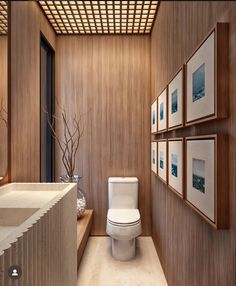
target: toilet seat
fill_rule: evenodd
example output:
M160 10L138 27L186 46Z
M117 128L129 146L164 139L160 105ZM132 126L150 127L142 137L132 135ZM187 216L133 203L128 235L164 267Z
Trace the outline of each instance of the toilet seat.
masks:
M111 222L111 221L107 219L106 231L109 236L110 236L114 239L121 240L129 240L133 239L137 237L141 234L141 218L139 221L135 222L132 224L122 224Z
M108 212L107 217L107 221L111 224L115 226L126 227L134 226L140 223L140 214L138 209L109 209Z
M138 225L140 222L140 220L134 223L127 224L119 223L115 223L111 221L109 219L107 220L108 222L109 223L114 226L124 227L128 227Z

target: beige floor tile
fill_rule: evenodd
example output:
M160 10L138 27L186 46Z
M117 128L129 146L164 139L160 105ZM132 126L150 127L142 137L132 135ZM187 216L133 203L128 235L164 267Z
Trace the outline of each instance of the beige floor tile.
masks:
M124 286L122 285L131 286L168 286L158 257L151 237L139 237L137 240L137 252L136 256L133 260L126 262L122 262L114 260L111 255L111 242L109 237L90 237L79 268L77 286Z

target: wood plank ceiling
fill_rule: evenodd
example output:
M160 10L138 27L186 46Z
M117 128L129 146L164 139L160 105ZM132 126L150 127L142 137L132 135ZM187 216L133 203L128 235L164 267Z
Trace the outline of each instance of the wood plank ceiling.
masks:
M88 1L67 1L64 0L60 1L38 1L40 6L57 34L147 34L151 33L152 28L157 12L159 1L101 1L100 0L96 1L92 0Z
M8 8L7 1L0 1L0 35L6 35L8 30Z

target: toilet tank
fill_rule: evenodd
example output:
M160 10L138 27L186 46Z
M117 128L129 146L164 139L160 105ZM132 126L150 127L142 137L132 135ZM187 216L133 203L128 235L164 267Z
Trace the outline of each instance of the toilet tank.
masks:
M126 209L137 209L138 207L138 179L135 177L110 177L108 180L108 192L109 204L109 208Z

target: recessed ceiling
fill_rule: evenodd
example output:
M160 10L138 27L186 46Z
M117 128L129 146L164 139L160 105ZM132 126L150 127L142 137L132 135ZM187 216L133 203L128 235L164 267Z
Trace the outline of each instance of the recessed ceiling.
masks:
M156 15L159 1L122 1L124 0L116 1L67 1L64 0L60 1L38 1L43 11L57 34L150 34Z
M0 35L6 35L8 30L8 6L7 1L0 1Z

